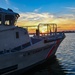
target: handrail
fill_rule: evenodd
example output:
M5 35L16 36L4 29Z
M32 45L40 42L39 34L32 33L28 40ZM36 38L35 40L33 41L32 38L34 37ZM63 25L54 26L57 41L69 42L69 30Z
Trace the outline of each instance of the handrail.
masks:
M36 27L36 32L35 33L37 36L41 36L39 35L42 34L40 31L41 26L46 26L47 30L46 28L47 32L46 31L45 34L50 35L48 34L53 35L55 35L57 32L57 24L53 23L41 23L37 26L22 26L26 28L27 28L28 31L28 28L32 27ZM44 33L43 33L43 34L44 34Z

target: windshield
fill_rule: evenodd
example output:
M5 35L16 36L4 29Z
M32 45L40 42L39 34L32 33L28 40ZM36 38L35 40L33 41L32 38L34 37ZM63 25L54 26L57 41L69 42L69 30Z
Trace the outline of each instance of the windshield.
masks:
M0 25L1 23L1 13L0 15Z
M0 13L0 25L16 25L17 20L19 16L18 14L5 14L4 16L4 13Z
M15 19L14 15L5 15L5 25L14 25L15 21Z

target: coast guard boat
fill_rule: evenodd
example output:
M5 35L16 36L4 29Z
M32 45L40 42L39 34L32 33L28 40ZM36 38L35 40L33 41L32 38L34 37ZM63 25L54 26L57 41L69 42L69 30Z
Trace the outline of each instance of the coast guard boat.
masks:
M37 26L36 33L32 35L34 36L29 36L28 30L25 28L19 27L15 25L16 22L19 17L19 14L14 12L10 9L5 10L7 9L0 8L0 74L7 75L12 75L10 74L17 75L21 74L21 72L23 72L28 69L28 68L45 60L52 57L53 56L54 56L59 45L65 37L64 33L63 32L59 33L57 31L57 25L53 23L51 24L49 23L45 24L41 23ZM42 26L46 26L44 27L48 30L44 33L46 34L42 34L40 31L40 29Z

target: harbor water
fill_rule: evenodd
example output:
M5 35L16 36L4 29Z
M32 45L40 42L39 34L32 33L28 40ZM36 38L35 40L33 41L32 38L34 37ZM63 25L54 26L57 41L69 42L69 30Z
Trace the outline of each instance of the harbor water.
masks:
M37 66L31 69L24 74L25 75L75 75L75 33L66 33L66 35L65 33L66 37L62 42L58 48L57 52L56 53L55 57L41 64L40 64Z

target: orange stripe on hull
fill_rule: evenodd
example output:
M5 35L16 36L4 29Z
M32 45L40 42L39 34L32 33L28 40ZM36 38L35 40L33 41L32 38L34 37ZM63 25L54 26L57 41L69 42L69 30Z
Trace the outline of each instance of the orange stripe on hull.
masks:
M48 59L54 50L58 45L60 41L61 40L57 40L56 43L49 52L47 56Z

